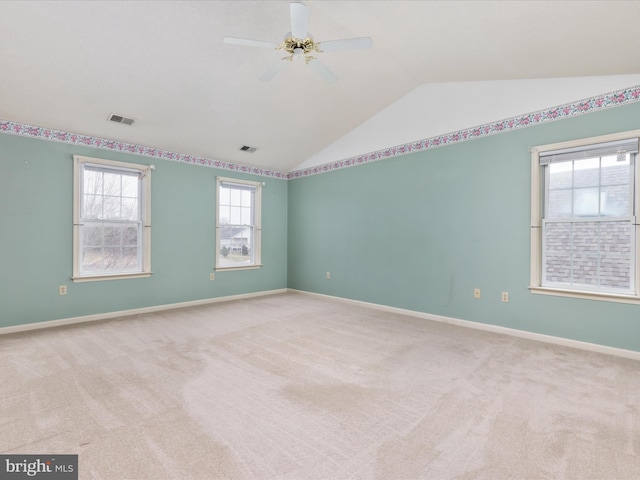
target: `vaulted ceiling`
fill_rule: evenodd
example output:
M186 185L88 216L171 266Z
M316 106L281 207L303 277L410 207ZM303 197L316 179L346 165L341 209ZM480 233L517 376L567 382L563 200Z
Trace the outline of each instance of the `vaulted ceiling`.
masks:
M640 1L349 1L308 0L310 32L316 41L371 36L374 46L369 50L317 53L322 63L340 78L336 83L328 83L302 62L293 61L267 83L258 78L284 55L281 51L224 44L223 37L239 37L278 43L291 28L289 1L0 1L0 119L123 141L208 158L283 171L292 170L421 86L469 82L640 74L640 35L636 34L640 18ZM111 112L136 119L133 127L107 121ZM423 115L437 118L448 106L440 100L437 109L426 109ZM258 148L254 153L239 151L243 144ZM403 130L402 119L395 127Z

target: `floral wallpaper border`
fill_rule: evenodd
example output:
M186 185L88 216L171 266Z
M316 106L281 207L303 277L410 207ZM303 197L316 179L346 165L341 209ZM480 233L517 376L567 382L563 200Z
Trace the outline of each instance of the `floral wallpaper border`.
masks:
M0 119L0 133L4 133L84 146L215 168L281 179L294 179L390 158L496 134L525 127L562 119L635 102L640 101L640 85L633 87L575 102L495 122L380 150L321 165L288 172L284 172L179 153L122 142L35 126Z
M411 153L439 147L539 124L571 117L604 109L640 101L640 85L587 99L503 120L401 145L317 166L289 172L286 178L293 179L318 174L371 162L395 157Z
M123 142L67 132L8 121L0 119L0 133L5 133L45 140L60 142L143 156L228 170L264 176L284 179L288 178L287 173L283 172L240 164L211 159L204 157L178 153L160 149Z

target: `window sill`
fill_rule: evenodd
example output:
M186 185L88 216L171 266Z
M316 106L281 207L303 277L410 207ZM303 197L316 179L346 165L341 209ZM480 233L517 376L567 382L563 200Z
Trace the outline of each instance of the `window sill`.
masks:
M254 265L241 266L221 267L219 266L215 267L216 272L217 271L226 271L247 270L258 269L262 268L262 264L258 264Z
M590 292L556 288L533 286L529 286L530 291L535 294L540 294L565 297L614 302L636 304L640 304L640 297L634 294L621 294L602 292Z
M150 272L142 272L144 273L121 274L102 275L88 276L74 276L70 279L75 283L91 282L109 280L115 280L137 278L144 278L149 277L153 274Z

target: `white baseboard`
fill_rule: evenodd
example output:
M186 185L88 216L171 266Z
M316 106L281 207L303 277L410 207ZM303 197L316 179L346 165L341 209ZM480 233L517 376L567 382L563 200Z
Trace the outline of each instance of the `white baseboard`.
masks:
M287 293L287 288L280 289L243 294L241 294L177 303L153 306L105 313L82 316L56 320L40 322L4 327L0 327L0 335L27 331L54 327L75 324L142 314L187 307L205 305L215 303L283 293Z
M367 307L375 309L454 325L464 327L512 336L547 343L626 358L640 361L640 352L597 344L536 333L500 326L481 323L405 309L328 295L292 289L288 289L288 291L327 298L348 303Z
M501 326L487 324L389 306L300 290L283 288L279 289L198 300L97 314L40 322L4 327L0 327L0 335L95 321L175 309L257 297L292 292L325 298L384 311L480 330L578 349L616 356L640 361L640 352L548 335L524 331Z

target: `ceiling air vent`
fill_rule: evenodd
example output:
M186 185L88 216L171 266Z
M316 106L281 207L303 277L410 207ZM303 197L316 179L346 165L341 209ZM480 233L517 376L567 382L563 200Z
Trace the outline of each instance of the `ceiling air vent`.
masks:
M128 118L120 115L114 114L109 115L109 120L118 123L120 123L128 125L133 125L134 121L134 119Z
M247 146L245 145L240 148L241 151L245 151L251 153L255 152L257 149L254 147Z

